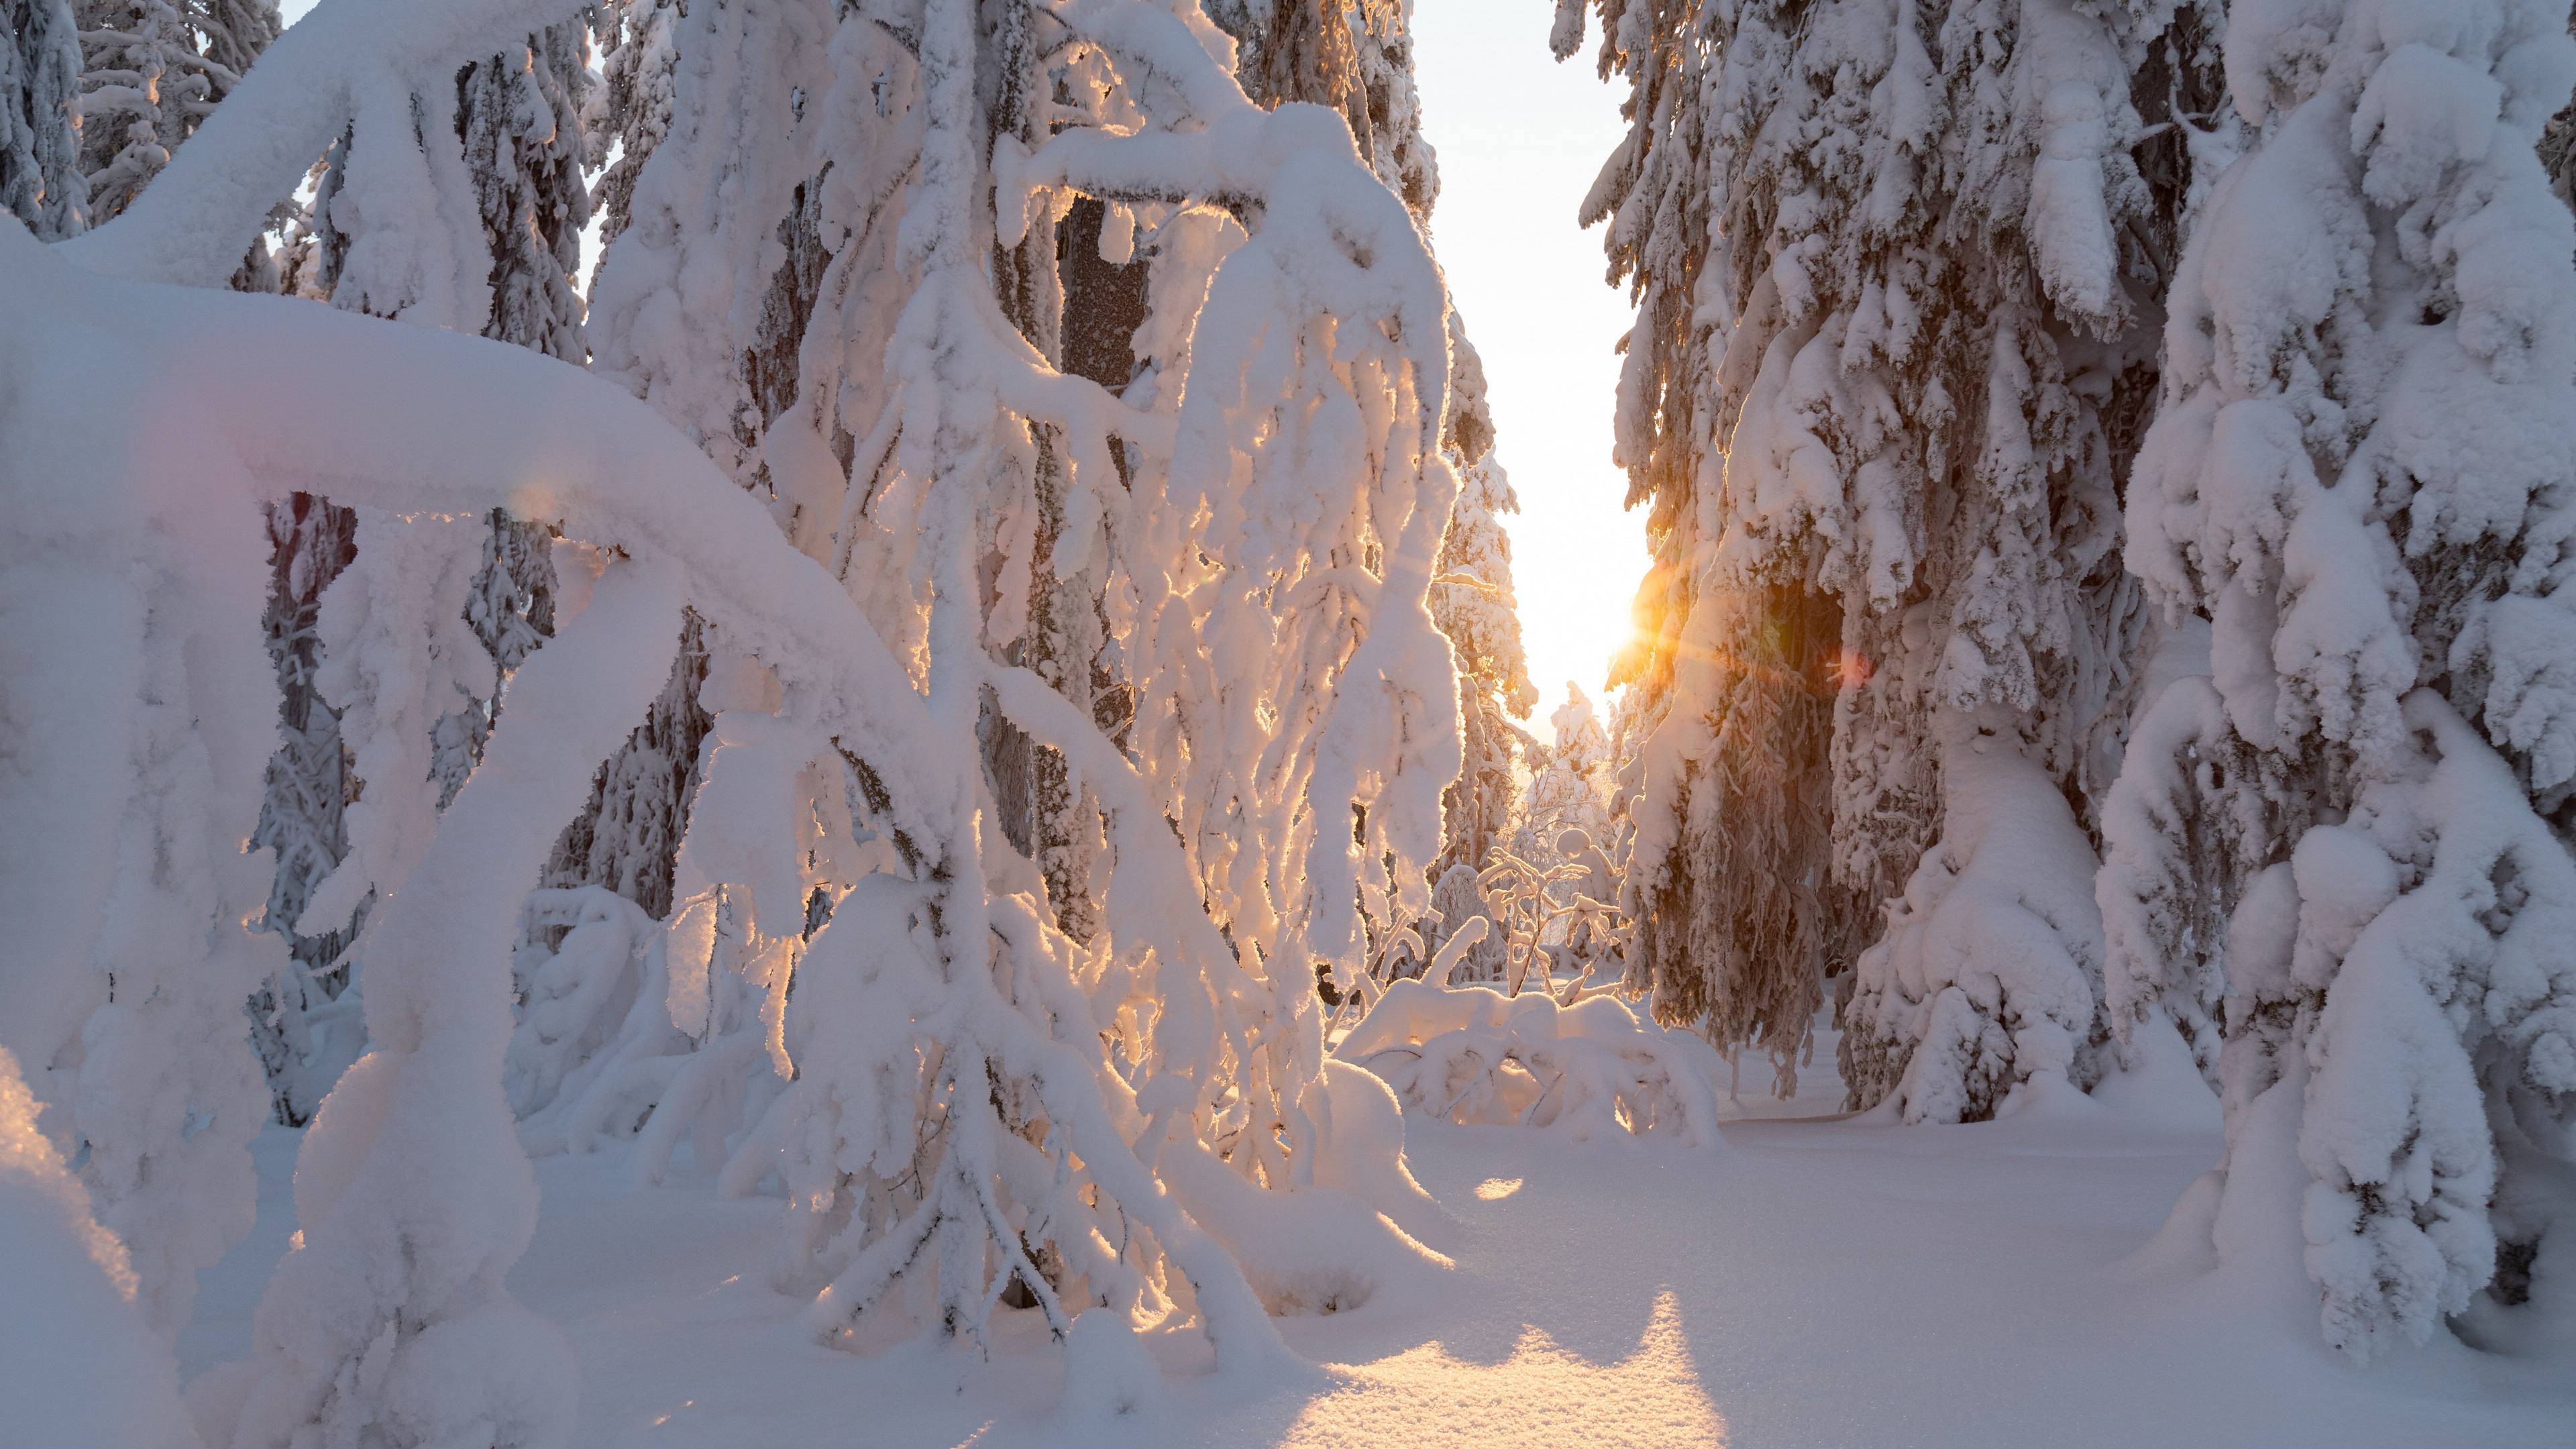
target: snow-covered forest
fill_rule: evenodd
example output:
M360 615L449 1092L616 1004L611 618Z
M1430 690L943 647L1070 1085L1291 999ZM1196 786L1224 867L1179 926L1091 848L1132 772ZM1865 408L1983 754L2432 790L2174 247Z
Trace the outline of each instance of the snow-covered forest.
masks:
M0 1233L0 1449L525 1449L648 1444L2562 1445L2576 1411L2576 48L2562 0L702 0L0 0ZM1511 253L1514 235L1443 224L1429 7L1456 9L1615 104L1624 136L1591 176L1526 176L1529 227L1592 228L1607 271L1525 279L1634 308L1601 414L1637 554L1581 587L1634 593L1633 626L1572 682L1535 677L1523 620L1564 603L1510 409L1442 257Z

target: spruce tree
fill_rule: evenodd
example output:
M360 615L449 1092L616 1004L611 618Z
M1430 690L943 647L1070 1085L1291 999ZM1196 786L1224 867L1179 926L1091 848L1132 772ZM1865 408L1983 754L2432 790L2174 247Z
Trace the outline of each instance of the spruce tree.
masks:
M2359 1359L2428 1340L2448 1323L2497 1346L2558 1312L2570 1256L2565 1145L2576 1089L2576 873L2569 801L2576 796L2576 492L2576 232L2533 148L2576 77L2565 11L2552 0L2466 0L2412 10L2318 9L2294 27L2232 16L2225 54L2231 113L2210 118L2204 144L2237 156L2216 178L2172 277L2162 400L2127 498L2128 562L2167 613L2208 620L2208 661L2167 686L2138 724L2105 817L2110 1016L2123 1036L2181 1028L2202 1047L2223 1028L2216 1064L2229 1137L2223 1166L2187 1194L2167 1233L2202 1262L2259 1283L2303 1265L2326 1340Z
M1544 861L1552 861L1559 852L1558 840L1566 830L1582 830L1586 839L1578 851L1609 840L1608 801L1610 742L1593 705L1577 683L1568 680L1566 700L1550 716L1556 738L1534 762L1527 817Z
M250 842L276 854L264 925L287 936L289 965L250 1002L253 1042L261 1056L279 1121L292 1126L306 1122L339 1071L353 1059L364 1030L354 1020L341 1023L336 1041L316 1041L316 1018L351 982L342 957L363 919L299 934L294 930L315 887L335 869L348 850L345 811L351 786L337 712L320 697L314 681L320 663L319 596L354 557L356 514L313 495L298 493L265 507L273 576L264 621L269 652L277 673L282 744L267 766L260 818Z
M74 0L83 40L81 167L88 180L93 218L101 222L120 213L163 167L284 27L274 0Z
M491 256L492 310L482 335L528 347L576 365L586 365L589 351L583 328L585 305L579 294L580 237L592 214L591 199L582 178L587 149L584 122L590 82L588 31L578 22L552 27L459 72L457 124Z
M1639 598L1640 636L1613 673L1642 687L1657 712L1628 888L1637 925L1630 976L1667 1022L1699 1024L1719 1046L1760 1045L1785 1067L1801 1049L1828 969L1858 972L1844 1022L1845 1072L1856 1108L1893 1098L1909 1120L1983 1117L2034 1074L2091 1075L2100 946L2080 857L2033 881L1984 856L2029 831L2084 840L2070 806L2098 789L2144 622L2117 555L2119 480L2155 382L2148 319L2168 270L2187 171L2158 161L2213 62L2195 8L2090 15L2053 3L1603 4L1602 74L1627 77L1633 129L1584 206L1641 308L1622 379L1618 448L1656 556ZM2028 943L2016 952L1930 950L1930 942L2003 934ZM1554 42L1561 57L1581 45L1584 7L1564 4ZM1893 903L1889 942L1865 954L1883 903Z
M14 215L41 240L54 241L77 233L87 224L88 188L78 163L81 124L75 105L82 62L74 12L68 0L4 0L0 12L6 23L6 40L0 40L0 209Z
M678 17L677 0L609 0L595 11L603 83L590 92L584 107L585 167L599 176L591 197L592 210L602 218L601 246L613 243L629 223L635 179L670 126L674 60L671 27Z

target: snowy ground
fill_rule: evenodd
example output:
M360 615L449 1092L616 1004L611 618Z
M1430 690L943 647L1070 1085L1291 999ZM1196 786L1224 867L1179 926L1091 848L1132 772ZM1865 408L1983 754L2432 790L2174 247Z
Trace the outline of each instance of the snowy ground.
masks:
M2120 1267L2218 1150L2215 1116L2156 1127L2083 1102L1990 1125L1907 1129L1828 1119L1841 1088L1820 1060L1793 1104L1757 1100L1770 1074L1747 1061L1731 1153L1703 1160L1626 1144L1569 1144L1521 1129L1410 1127L1413 1170L1468 1226L1456 1269L1438 1286L1329 1318L1283 1321L1290 1346L1320 1365L1300 1381L1218 1387L1194 1333L1164 1342L1167 1400L1110 1429L1054 1420L1063 1371L1035 1313L1007 1314L990 1362L915 1346L867 1360L814 1345L795 1304L762 1286L779 1211L775 1201L721 1202L707 1184L633 1189L622 1154L540 1161L545 1215L511 1287L567 1329L582 1356L584 1449L864 1443L874 1449L1023 1445L1569 1446L1728 1445L1746 1449L2063 1446L2566 1447L2576 1436L2576 1387L2448 1344L2357 1372L2270 1306ZM264 1188L259 1232L203 1280L197 1318L179 1344L187 1374L248 1354L250 1309L292 1226L287 1183L298 1133L273 1128L258 1141Z

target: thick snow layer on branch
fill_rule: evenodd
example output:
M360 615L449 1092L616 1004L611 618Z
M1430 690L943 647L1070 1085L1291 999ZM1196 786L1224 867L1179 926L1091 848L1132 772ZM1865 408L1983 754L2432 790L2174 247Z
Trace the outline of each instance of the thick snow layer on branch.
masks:
M1161 610L1156 587L1179 594L1197 635L1154 638L1137 663L1145 763L1180 806L1184 831L1223 830L1223 849L1201 852L1210 894L1241 941L1284 963L1319 958L1350 974L1364 955L1361 901L1378 921L1417 917L1428 903L1421 873L1441 844L1440 793L1461 767L1453 659L1425 603L1458 482L1439 448L1450 374L1446 292L1408 210L1360 161L1340 117L1321 107L1293 104L1262 113L1208 57L1224 38L1150 5L1087 0L1059 12L1115 65L1173 87L1179 108L1143 90L1157 127L1134 134L1073 128L996 167L1006 244L1051 187L1137 204L1184 199L1240 209L1250 236L1217 259L1190 328L1186 378L1170 444L1118 427L1169 469L1164 495L1112 506L1111 530L1146 620ZM1308 799L1348 801L1366 812L1356 840L1307 810ZM1197 560L1173 545L1195 535ZM1073 417L1076 442L1095 423Z
M415 90L454 99L453 77L463 62L490 54L486 47L571 18L582 10L578 0L455 0L431 5L402 0L327 0L280 36L254 67L259 81L238 87L204 122L141 196L108 224L84 234L65 250L83 266L103 273L197 287L218 287L232 275L278 201L293 194L316 159L338 139L353 116L371 104L380 135L389 139L412 130L407 101Z

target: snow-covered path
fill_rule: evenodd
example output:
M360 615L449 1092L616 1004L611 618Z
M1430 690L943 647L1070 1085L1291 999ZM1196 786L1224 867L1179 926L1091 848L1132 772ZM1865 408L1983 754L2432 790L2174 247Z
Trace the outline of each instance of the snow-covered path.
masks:
M1115 1426L1056 1422L1062 1365L1034 1313L1005 1315L990 1363L914 1345L867 1360L816 1346L802 1329L801 1306L763 1287L777 1202L719 1202L708 1184L634 1190L621 1155L541 1161L545 1216L511 1287L570 1331L585 1368L581 1446L867 1445L879 1449L1022 1445L1627 1445L2007 1449L2013 1446L2566 1446L2576 1390L2447 1344L2357 1372L2274 1311L2227 1300L2200 1282L2143 1280L2113 1265L2143 1241L2217 1149L2215 1123L2155 1132L2078 1102L2051 1113L1962 1128L1892 1128L1810 1120L1731 1123L1732 1153L1701 1162L1630 1144L1576 1145L1512 1128L1412 1128L1414 1170L1469 1228L1448 1281L1334 1317L1283 1322L1290 1345L1322 1366L1298 1382L1218 1384L1193 1333L1166 1342L1167 1401ZM274 1129L259 1144L271 1184L259 1235L205 1278L198 1320L181 1342L189 1373L245 1353L256 1282L283 1246L292 1134Z

